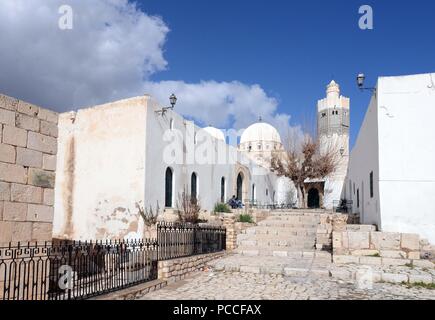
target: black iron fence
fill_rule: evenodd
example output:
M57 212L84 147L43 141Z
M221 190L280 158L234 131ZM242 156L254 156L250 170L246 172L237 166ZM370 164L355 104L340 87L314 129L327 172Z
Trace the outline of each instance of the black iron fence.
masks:
M333 203L333 208L334 212L341 213L346 213L348 214L353 212L353 201L351 200L334 200Z
M200 225L173 223L159 223L157 227L157 240L159 245L158 256L159 260L166 260L194 255L218 252L222 251L226 249L226 228L218 226Z
M157 240L152 240L76 242L30 243L23 244L19 242L17 246L0 247L0 300L61 300L84 299L122 289L156 279L158 275L158 261L201 254L217 252L225 250L226 232L225 228L220 227L173 223L160 223L157 227Z
M0 248L0 299L7 300L60 300L83 299L118 290L157 278L157 244L155 240L140 240L142 241L72 242L66 242L18 245L13 247Z

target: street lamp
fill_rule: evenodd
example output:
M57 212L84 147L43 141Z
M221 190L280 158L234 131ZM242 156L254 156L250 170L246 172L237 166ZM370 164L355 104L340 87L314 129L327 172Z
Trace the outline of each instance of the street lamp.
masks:
M162 116L169 110L173 110L175 106L177 101L177 97L173 94L169 97L170 105L172 106L168 107L164 107L160 110L156 111L156 113L162 115Z
M341 148L340 151L341 156L345 155L344 154L345 149L343 148Z
M175 94L172 94L169 99L169 101L170 99L171 109L174 109L174 107L177 101L177 96L176 98Z
M357 83L358 87L361 91L365 90L369 90L375 93L376 93L376 88L372 87L364 87L365 77L366 76L362 73L359 73L357 76Z

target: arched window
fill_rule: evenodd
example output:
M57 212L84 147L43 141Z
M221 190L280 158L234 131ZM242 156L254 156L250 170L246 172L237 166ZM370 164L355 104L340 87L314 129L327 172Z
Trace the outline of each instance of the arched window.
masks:
M173 171L172 169L168 167L166 170L165 177L165 207L170 208L174 207L173 206Z
M222 177L221 180L221 203L225 203L226 201L225 202L226 195L225 197L226 190L225 190L226 188L225 183L226 185L225 177Z
M237 190L236 195L238 200L243 201L243 177L241 173L240 172L237 178Z
M252 195L251 199L253 203L254 202L256 201L256 187L254 183L252 186Z
M198 193L198 189L197 191L198 185L198 178L196 173L194 171L191 176L191 195L192 199L197 199Z

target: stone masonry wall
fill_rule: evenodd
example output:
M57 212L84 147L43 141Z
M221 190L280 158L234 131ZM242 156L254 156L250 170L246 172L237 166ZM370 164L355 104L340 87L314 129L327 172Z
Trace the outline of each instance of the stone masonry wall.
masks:
M349 216L344 214L328 213L321 213L320 216L320 222L317 228L316 237L316 250L325 250L329 251L332 250L332 235L333 231L340 231L345 229L349 218Z
M0 247L10 242L26 241L50 241L52 237L52 230L57 143L58 128L57 127L58 117L57 113L39 107L4 95L0 95Z
M347 228L343 231L333 231L333 259L335 263L342 264L358 264L371 265L394 266L412 265L422 267L433 267L433 263L428 260L422 260L421 242L419 235L415 234L384 232L375 231L373 226L361 225L356 228Z
M228 251L232 251L236 249L237 247L237 235L242 233L242 231L250 227L254 226L254 224L237 222L237 219L238 215L232 214L225 214L223 217L223 225L226 229L226 250Z
M169 283L181 280L189 276L195 272L204 270L206 263L210 261L218 258L223 256L226 252L220 252L216 253L206 254L194 256L163 261L159 261L158 266L158 278Z

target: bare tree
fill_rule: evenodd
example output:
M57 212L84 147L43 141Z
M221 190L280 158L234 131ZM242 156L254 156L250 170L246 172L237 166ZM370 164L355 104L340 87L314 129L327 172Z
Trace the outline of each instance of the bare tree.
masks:
M339 164L339 159L335 146L321 146L310 135L306 134L299 144L295 140L289 141L288 147L284 150L277 151L272 155L271 164L271 169L279 176L283 176L289 178L294 184L297 191L298 202L300 207L304 208L306 203L306 197L304 184L307 180L314 179L322 179L332 174L337 168Z
M199 220L199 216L201 209L200 203L197 198L190 195L185 189L179 196L177 203L177 209L180 222L192 223L196 224Z
M158 216L160 212L160 208L158 203L158 201L155 210L151 205L148 209L140 206L140 204L136 202L136 207L138 211L144 222L145 226L149 227L154 226L157 222Z

